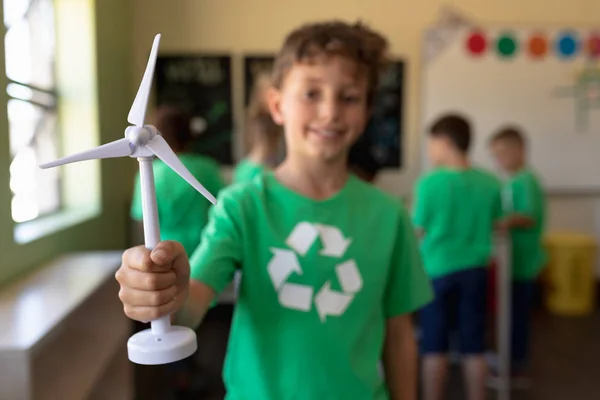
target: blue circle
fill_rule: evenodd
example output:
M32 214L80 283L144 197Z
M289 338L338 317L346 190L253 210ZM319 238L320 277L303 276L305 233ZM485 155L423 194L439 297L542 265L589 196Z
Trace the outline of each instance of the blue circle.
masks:
M578 43L576 35L573 33L563 33L557 43L557 50L561 56L566 58L571 57L577 52L578 48Z

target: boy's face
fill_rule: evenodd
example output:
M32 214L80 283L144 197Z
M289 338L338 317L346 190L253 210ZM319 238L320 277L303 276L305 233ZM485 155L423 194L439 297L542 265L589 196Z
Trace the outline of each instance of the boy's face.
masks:
M523 158L523 151L522 146L514 142L507 140L497 140L491 144L490 149L493 156L497 163L504 171L513 172L518 170L522 166Z
M366 74L360 73L356 63L344 57L333 56L321 58L313 64L303 63L295 64L288 72L281 89L271 91L269 98L269 105L274 120L284 126L288 152L310 159L326 162L345 160L351 146L363 132L368 118L367 104L368 84Z
M444 160L446 155L449 150L448 146L449 146L448 140L442 136L429 136L427 140L427 150L429 159L434 166L438 166L443 165Z

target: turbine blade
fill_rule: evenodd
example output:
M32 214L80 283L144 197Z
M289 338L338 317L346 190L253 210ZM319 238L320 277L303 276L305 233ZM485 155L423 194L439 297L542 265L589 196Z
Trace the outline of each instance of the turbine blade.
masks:
M151 90L155 66L161 35L157 34L155 37L144 75L133 103L128 116L128 122L135 125L142 127L144 124L148 100Z
M57 160L40 165L40 168L44 169L59 166L64 164L77 162L94 159L112 158L128 156L132 154L133 150L132 146L127 138L123 138L100 146L95 148L71 155L65 157Z
M157 135L154 139L147 143L146 147L153 151L153 153L178 174L213 204L216 204L216 198L201 184L197 180L187 169L182 163L161 135Z

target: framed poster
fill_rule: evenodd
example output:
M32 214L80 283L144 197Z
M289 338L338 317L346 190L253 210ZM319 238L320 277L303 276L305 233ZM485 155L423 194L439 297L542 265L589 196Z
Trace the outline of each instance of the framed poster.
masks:
M156 105L167 102L171 104L178 104L193 115L192 127L196 135L193 145L194 151L211 157L223 165L232 165L233 161L232 148L233 122L231 68L231 57L227 55L158 55L155 73L156 85Z
M373 105L373 114L367 125L364 135L356 145L363 147L381 168L400 168L403 164L403 150L402 146L403 132L403 120L404 104L403 100L404 90L404 72L405 65L403 61L396 60L391 63L389 70L382 78Z

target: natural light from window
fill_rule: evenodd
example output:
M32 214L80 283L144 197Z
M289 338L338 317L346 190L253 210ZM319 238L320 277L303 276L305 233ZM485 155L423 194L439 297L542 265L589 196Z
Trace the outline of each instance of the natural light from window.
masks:
M5 40L7 86L10 154L12 159L10 166L10 188L12 195L12 219L18 223L28 221L58 211L61 206L60 176L59 169L41 170L37 165L58 157L59 136L57 126L57 103L55 71L55 41L54 8L52 0L5 0L3 4L6 33Z

